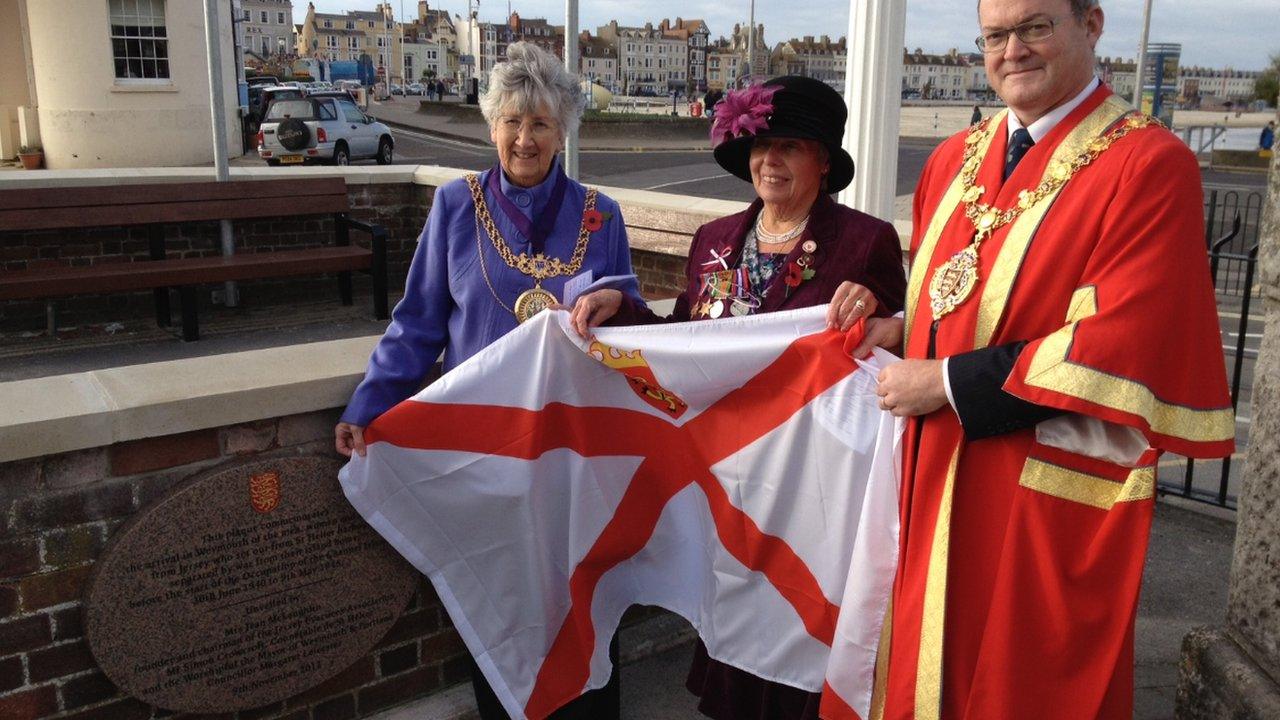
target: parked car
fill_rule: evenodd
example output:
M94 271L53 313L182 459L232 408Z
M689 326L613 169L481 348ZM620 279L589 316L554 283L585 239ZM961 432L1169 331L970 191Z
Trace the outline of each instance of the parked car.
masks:
M363 109L367 110L367 105L362 105L358 92L351 90L329 89L331 90L323 90L308 94L309 97L323 97L349 99Z
M277 77L268 75L259 75L257 76L246 79L246 84L250 86L259 85L279 85L280 83Z
M425 90L423 85L415 82L407 86L406 91L406 95L424 95Z
M389 90L392 95L404 95L404 89L401 85L397 84L391 84Z
M251 132L260 125L267 109L273 101L283 99L298 99L304 97L304 92L298 88L276 85L253 85L248 88L249 100L249 106L247 118Z
M335 92L336 97L314 95L275 101L268 108L257 136L259 156L270 165L316 163L349 164L351 160L373 158L379 164L390 164L393 160L394 142L389 128L364 112L344 93Z

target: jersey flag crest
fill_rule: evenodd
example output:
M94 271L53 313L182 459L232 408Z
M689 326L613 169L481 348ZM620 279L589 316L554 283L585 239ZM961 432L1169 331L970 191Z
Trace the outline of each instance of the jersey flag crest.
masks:
M825 307L706 322L601 329L590 342L576 337L564 311L541 313L370 424L365 431L367 458L353 457L340 475L346 497L371 526L429 578L472 655L511 717L539 720L585 691L605 685L612 670L607 648L624 611L633 604L661 606L691 621L712 657L762 677L809 691L824 691L822 715L830 720L868 719L879 638L897 561L901 422L879 410L874 390L877 371L895 357L881 351L864 362L849 358L843 334L825 330Z

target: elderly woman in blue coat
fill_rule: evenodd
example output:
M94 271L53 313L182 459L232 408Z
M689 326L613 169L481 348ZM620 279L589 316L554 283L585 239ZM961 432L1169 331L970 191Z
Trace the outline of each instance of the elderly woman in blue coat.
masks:
M495 65L481 107L499 156L497 167L444 185L437 190L408 273L404 296L393 312L393 319L371 356L364 376L335 429L336 449L344 455L365 454L363 430L375 418L417 392L442 352L445 372L461 363L542 309L563 302L566 282L632 274L626 234L617 202L566 177L558 159L565 134L577 127L584 102L577 80L554 55L523 41L509 46L508 61ZM616 677L605 688L588 693L556 713L555 718L617 718L618 690ZM477 670L472 674L482 719L508 717ZM639 304L641 300L633 279L618 288Z

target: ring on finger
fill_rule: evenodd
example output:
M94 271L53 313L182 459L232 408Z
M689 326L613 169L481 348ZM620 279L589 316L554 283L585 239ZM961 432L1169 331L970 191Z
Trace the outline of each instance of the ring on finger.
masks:
M854 304L854 309L860 311L866 309L866 304L865 299L859 298Z

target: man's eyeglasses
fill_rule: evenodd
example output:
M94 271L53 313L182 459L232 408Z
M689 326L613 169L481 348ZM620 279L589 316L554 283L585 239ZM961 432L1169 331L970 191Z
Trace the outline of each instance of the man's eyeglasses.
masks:
M1023 44L1030 44L1046 40L1054 34L1055 27L1057 20L1050 18L1038 18L1022 23L1011 28L995 30L984 33L975 39L976 46L985 53L993 53L1002 51L1006 47L1010 35L1015 35Z

